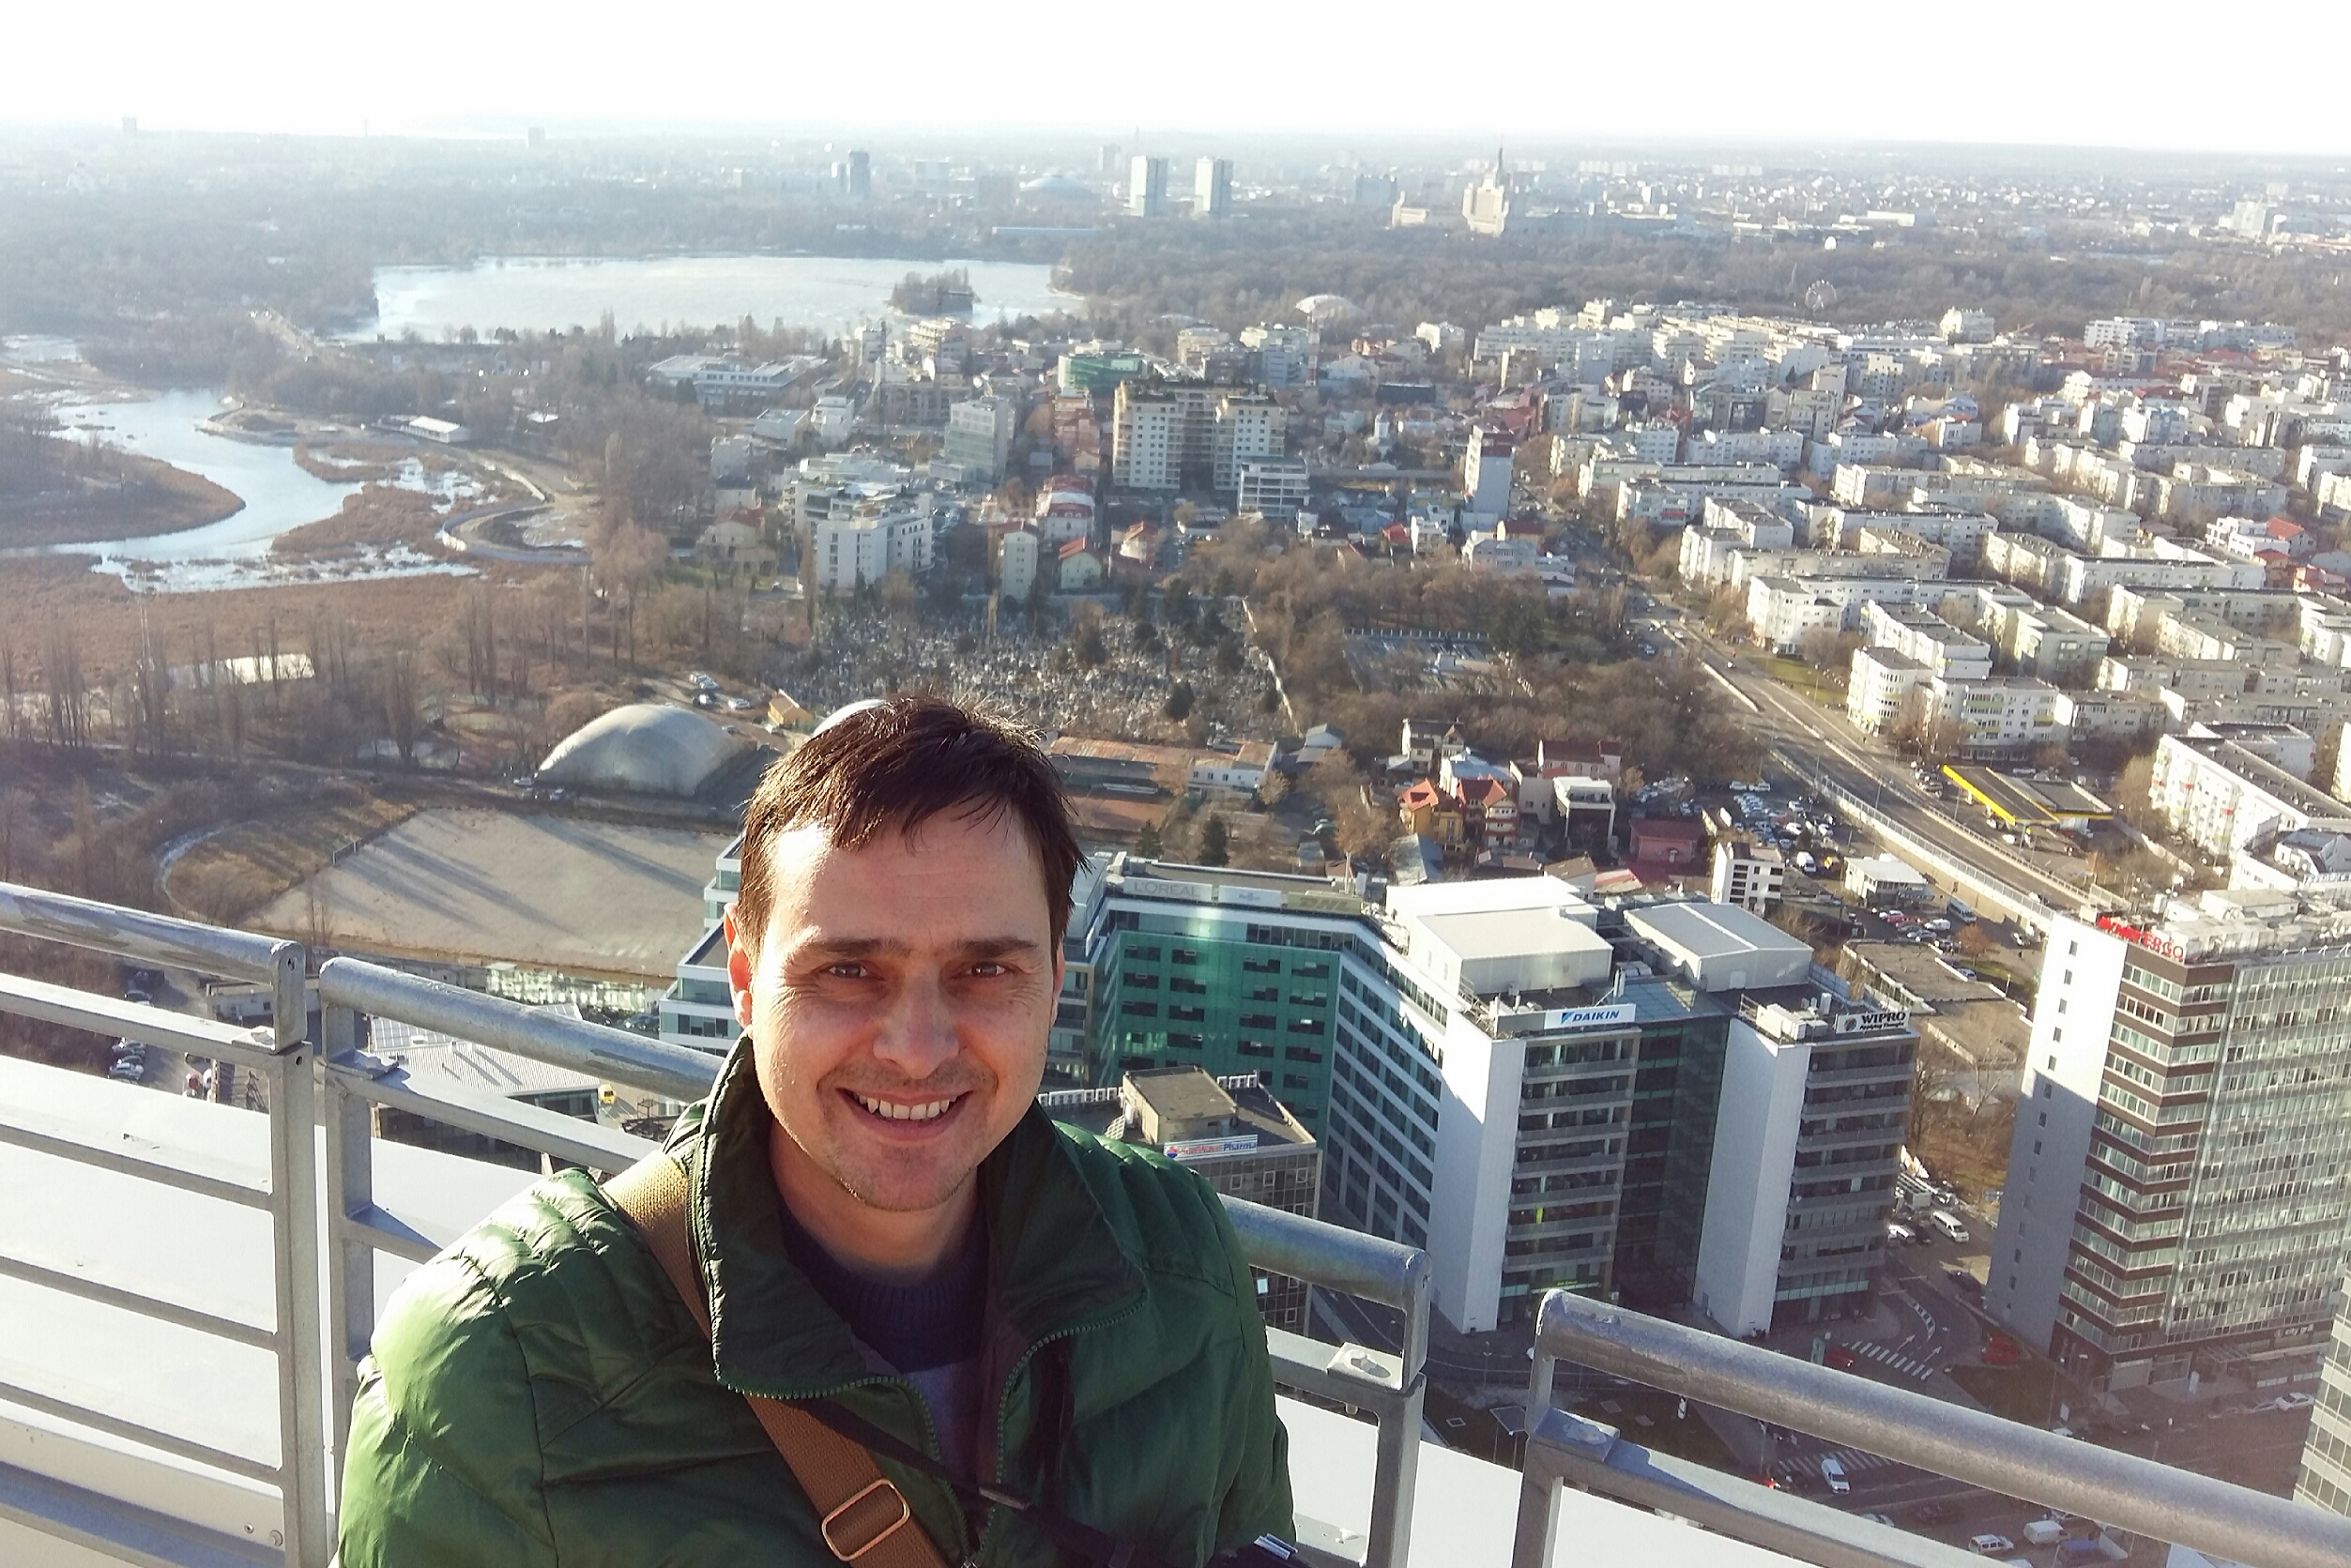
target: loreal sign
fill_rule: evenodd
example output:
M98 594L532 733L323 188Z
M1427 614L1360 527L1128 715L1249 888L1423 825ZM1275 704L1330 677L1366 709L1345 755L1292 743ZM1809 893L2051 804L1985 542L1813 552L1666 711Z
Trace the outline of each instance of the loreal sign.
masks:
M1576 1008L1545 1011L1541 1028L1546 1032L1595 1028L1628 1025L1635 1021L1637 1010L1634 1003L1622 1002Z

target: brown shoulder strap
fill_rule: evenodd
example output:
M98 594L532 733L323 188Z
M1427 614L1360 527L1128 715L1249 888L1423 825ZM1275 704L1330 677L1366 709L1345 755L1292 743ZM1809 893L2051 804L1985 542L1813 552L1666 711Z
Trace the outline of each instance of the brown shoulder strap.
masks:
M795 1405L763 1396L744 1396L817 1513L824 1542L837 1559L873 1568L944 1568L944 1560L932 1540L912 1517L906 1499L863 1445L838 1434ZM687 1217L689 1192L684 1171L674 1157L659 1151L604 1181L604 1191L633 1223L707 1336L711 1332L706 1289L693 1254Z

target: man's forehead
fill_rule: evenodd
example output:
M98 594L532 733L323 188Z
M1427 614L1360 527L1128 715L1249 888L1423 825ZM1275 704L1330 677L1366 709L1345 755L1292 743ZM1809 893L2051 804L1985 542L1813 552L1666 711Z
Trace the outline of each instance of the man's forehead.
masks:
M828 928L862 928L865 935L884 935L915 917L927 925L942 922L1000 930L1030 915L1041 920L1048 913L1033 869L1037 857L1019 823L1000 817L952 820L935 817L908 830L888 828L864 844L848 847L834 844L821 824L806 824L776 835L771 844L772 922L800 925L816 917ZM967 873L975 871L987 877L985 901L973 901ZM890 890L886 900L874 900L877 881Z

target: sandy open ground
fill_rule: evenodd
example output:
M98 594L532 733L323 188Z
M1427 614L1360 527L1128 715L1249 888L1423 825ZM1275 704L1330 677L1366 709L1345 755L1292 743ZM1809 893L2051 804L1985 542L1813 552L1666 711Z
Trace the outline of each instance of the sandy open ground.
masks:
M313 909L308 889L322 894L329 937L338 947L405 956L497 961L590 976L664 978L704 929L700 893L728 836L677 828L632 826L551 815L516 815L477 807L423 810L347 854L336 865L277 897L255 917L262 927L299 937L307 935Z

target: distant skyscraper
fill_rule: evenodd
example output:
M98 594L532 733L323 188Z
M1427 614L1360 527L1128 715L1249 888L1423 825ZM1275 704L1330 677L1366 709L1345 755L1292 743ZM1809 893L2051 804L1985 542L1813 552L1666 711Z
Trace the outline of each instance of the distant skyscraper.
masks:
M1498 146L1494 166L1484 180L1465 189L1462 205L1463 216L1471 234L1496 237L1504 232L1509 215L1508 188L1502 152Z
M1229 160L1203 157L1198 161L1193 215L1198 218L1221 218L1229 215L1231 202L1231 165Z
M1130 215L1144 218L1161 218L1166 214L1168 161L1165 158L1137 155L1132 160L1126 209Z
M871 198L870 153L861 150L853 150L848 154L847 193L853 201L864 201Z
M1120 144L1108 143L1100 146L1099 172L1105 175L1115 175L1121 170L1122 149Z

